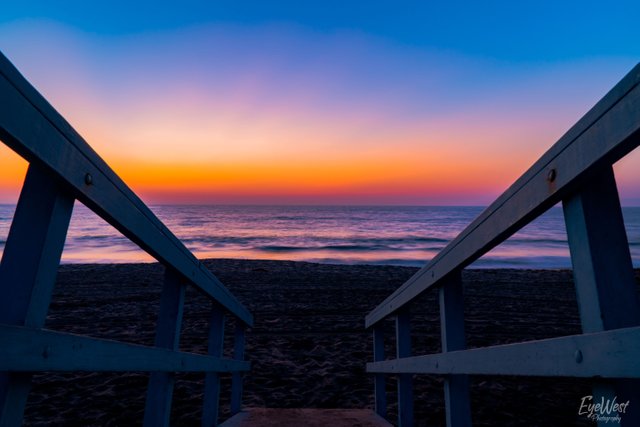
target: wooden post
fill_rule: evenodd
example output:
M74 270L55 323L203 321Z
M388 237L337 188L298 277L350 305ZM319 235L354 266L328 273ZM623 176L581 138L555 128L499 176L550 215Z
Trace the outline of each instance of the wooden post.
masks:
M231 415L235 415L241 411L242 407L243 373L239 372L233 372L232 377L231 402L230 406L231 408ZM234 341L234 351L233 356L235 360L244 360L245 340L245 326L240 319L236 319L236 323Z
M175 350L179 350L179 340L183 315L185 288L180 276L175 270L167 266L165 269L164 282L162 291L157 325L156 329L155 346ZM169 372L153 372L150 376L144 415L144 427L159 426L169 426L174 379L174 374Z
M439 293L442 352L446 352L466 349L464 326L463 288L460 269L447 277L440 288ZM471 416L469 396L469 381L467 375L447 375L445 379L444 389L445 393L446 417L447 426L471 426Z
M375 405L375 412L381 417L386 418L387 414L386 377L385 379L385 374L378 373L374 375ZM381 324L377 324L373 329L373 348L374 362L380 361L384 361L384 338Z
M217 426L219 410L220 382L218 373L212 372L206 373L205 385L204 402L202 424L203 427L210 427ZM225 317L221 307L214 303L211 316L208 343L208 354L215 357L221 357L223 350Z
M399 427L413 427L413 399L412 374L398 374L398 423ZM397 314L396 319L397 358L411 357L411 344L410 321L410 315L408 309L404 309Z
M6 243L0 268L0 323L40 328L44 325L72 212L74 199L43 169L32 164L29 167ZM0 378L0 402L1 406L0 426L20 426L30 386L30 374L15 374L1 373Z
M640 325L640 307L636 291L633 268L618 195L613 169L609 166L585 184L580 192L566 199L563 203L568 239L571 252L574 278L583 332L594 332ZM619 403L630 400L627 413L622 416L622 425L640 425L640 385L638 380L620 380L610 383L600 382L594 389L594 399L617 397Z

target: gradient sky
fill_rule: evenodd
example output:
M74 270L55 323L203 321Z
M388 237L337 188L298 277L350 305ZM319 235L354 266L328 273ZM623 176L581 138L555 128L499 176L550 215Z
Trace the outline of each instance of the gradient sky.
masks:
M142 2L28 1L5 4L0 11L0 49L147 203L285 203L473 205L490 203L635 65L640 55L639 2L449 2L442 4L383 2L183 2L172 8L157 2ZM15 202L26 165L3 145L0 149L0 202ZM640 154L634 153L616 166L621 193L627 205L640 203Z

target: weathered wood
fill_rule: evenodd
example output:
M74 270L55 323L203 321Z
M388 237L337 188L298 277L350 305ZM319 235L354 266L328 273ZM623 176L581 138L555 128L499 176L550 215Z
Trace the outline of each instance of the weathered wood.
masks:
M593 332L640 325L640 304L638 300L631 257L613 170L610 166L595 173L581 190L565 200L563 204L568 238L571 254L574 278L583 332ZM640 401L640 382L626 380L599 384L594 387L594 397L604 396L608 398L615 396L621 400ZM630 407L623 417L624 425L640 425L640 408Z
M191 252L182 244L89 146L82 138L20 74L6 58L0 55L0 139L29 162L37 164L73 189L76 197L130 239L166 265L171 265L183 276L248 325L252 325L253 319L251 314ZM91 185L86 182L86 175L91 175Z
M182 323L185 287L181 282L181 276L170 267L166 267L157 325L155 341L155 345L160 348L165 348L173 350L179 350L179 338ZM144 427L159 426L168 426L169 422L174 381L174 374L170 372L153 372L150 376L145 407L144 420Z
M202 423L202 427L210 427L218 425L220 386L219 374L211 372L206 374L205 383L204 404L203 408ZM225 321L225 317L220 307L213 306L210 322L210 328L208 340L208 354L214 357L221 357L223 352Z
M73 207L74 199L39 167L31 165L28 170L7 240L0 266L0 323L14 325L43 326L48 310L55 282L58 267ZM4 426L21 425L23 412L30 387L30 373L0 373L0 424Z
M242 410L243 377L241 372L234 372L232 375L231 402L230 401L231 414L234 415ZM234 352L233 354L234 360L244 360L245 340L245 327L242 323L236 322L234 341Z
M612 168L608 167L592 178L588 185L564 202L565 220L573 267L573 271L583 332L591 332L640 325L640 307L635 286L634 273L614 176Z
M444 352L464 349L466 346L464 323L464 312L463 289L461 275L459 269L448 276L439 291L439 299L441 330L442 351Z
M462 350L466 348L464 321L463 287L460 270L454 272L445 279L439 291L441 334L442 349L443 353L451 351ZM447 426L471 426L471 416L469 392L469 381L467 375L448 375L445 379L444 389L446 410L446 418Z
M640 358L640 326L609 331L512 344L465 350L377 362L367 363L367 371L373 373L403 374L401 373L427 374L510 375L533 376L568 377L635 378L640 378L640 364L636 363Z
M249 371L249 362L176 351L109 340L93 338L66 333L31 328L20 326L0 325L0 342L11 342L11 346L6 346L0 354L0 370L14 372L49 371L124 372L128 371L149 372L157 371L180 372L220 372Z
M27 397L31 388L31 373L12 373L8 375L3 374L0 378L0 387L4 397L3 407L0 422L0 427L17 427L23 425L22 419L26 403Z
M264 408L252 407L224 421L219 427L341 427L392 427L394 426L369 409L337 409L315 408Z
M369 327L395 312L453 271L463 268L505 240L523 226L563 199L587 177L590 170L611 164L628 153L640 144L640 66L639 64L503 194L430 262L366 316L365 325Z
M152 371L145 413L145 425L168 425L174 372L235 372L232 404L239 409L241 396L241 371L249 370L249 363L243 361L244 327L253 325L253 317L245 308L124 183L65 120L24 78L4 56L0 56L0 140L30 162L29 171L4 253L0 274L0 337L11 344L0 351L0 369L8 372L0 374L1 426L20 425L29 385L30 371ZM75 197L77 198L139 246L169 267L161 300L155 348L27 328L43 326ZM216 357L177 352L184 296L184 286L180 281L195 285L212 299L217 308L214 316L213 348L223 335L215 326L224 327L224 310L234 315L241 331L236 346L237 360L223 360L221 351L211 351ZM216 394L214 425L217 418L217 395L220 389L216 374L212 374L216 379L206 395ZM205 409L205 418L213 413Z
M398 376L398 427L409 427L413 426L413 398L412 375L409 373L400 373ZM397 359L406 358L411 357L411 343L410 320L410 314L407 309L397 313L396 322L396 335Z
M5 247L0 268L0 323L41 327L46 317L73 207L73 198L69 195L39 167L29 166L24 185L18 202Z
M374 378L375 396L375 412L381 417L386 418L387 413L386 379L384 374L375 374ZM373 350L374 362L383 361L385 357L384 354L384 338L382 328L380 325L373 328Z

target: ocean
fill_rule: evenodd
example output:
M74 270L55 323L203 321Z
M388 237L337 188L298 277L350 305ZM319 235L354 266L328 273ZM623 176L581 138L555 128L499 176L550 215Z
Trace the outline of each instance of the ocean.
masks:
M344 264L382 264L412 266L421 266L436 255L440 250L482 212L483 207L319 206L262 206L158 205L150 208L198 258L232 258L289 260ZM566 233L561 208L555 207L470 266L477 268L570 268L570 262ZM84 206L76 203L62 258L62 263L105 263L152 262L152 258ZM625 207L623 211L634 266L640 267L640 207ZM15 205L0 205L0 252L4 247Z

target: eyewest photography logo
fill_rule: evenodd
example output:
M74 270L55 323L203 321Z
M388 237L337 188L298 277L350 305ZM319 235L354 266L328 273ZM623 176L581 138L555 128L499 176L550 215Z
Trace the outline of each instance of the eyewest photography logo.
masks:
M600 400L594 401L593 395L590 395L582 397L578 413L578 415L586 416L589 419L596 422L613 423L620 423L624 414L625 414L629 405L630 401L619 403L616 396L612 399L606 399L603 395Z

